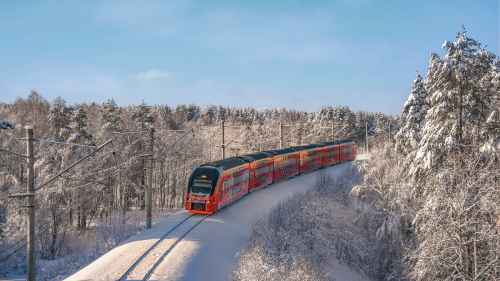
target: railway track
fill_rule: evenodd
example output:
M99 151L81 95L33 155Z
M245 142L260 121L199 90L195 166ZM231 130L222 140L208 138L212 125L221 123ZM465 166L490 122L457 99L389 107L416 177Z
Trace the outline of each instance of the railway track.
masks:
M139 280L145 281L150 279L151 276L169 253L195 228L205 220L208 216L190 215L175 225L164 234L139 257L116 281Z

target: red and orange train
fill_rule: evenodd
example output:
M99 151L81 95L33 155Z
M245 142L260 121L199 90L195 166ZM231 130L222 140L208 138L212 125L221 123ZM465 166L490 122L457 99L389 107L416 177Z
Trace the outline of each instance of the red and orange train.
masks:
M273 183L285 180L291 177L347 161L353 161L356 156L356 145L351 141L337 141L259 152L225 159L201 165L194 170L189 178L185 201L185 209L192 213L201 214L212 214L243 197L250 192L263 188Z

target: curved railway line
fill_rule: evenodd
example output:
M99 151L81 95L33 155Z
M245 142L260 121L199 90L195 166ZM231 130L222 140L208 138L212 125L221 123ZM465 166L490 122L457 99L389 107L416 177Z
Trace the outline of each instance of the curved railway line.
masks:
M187 217L176 224L165 233L138 258L116 281L139 280L145 281L149 280L152 275L165 258L189 233L210 216L204 216L192 214Z

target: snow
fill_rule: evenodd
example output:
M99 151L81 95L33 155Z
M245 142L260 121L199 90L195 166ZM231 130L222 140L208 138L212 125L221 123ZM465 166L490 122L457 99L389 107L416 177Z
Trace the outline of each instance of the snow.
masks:
M369 153L365 153L363 154L357 154L356 160L359 161L364 161L370 159L370 155L371 156Z
M238 260L239 252L246 245L250 235L252 225L260 218L268 214L279 203L293 195L311 189L316 181L318 172L314 172L279 183L255 192L208 218L185 237L166 257L160 264L151 277L151 280L196 280L215 281L228 280ZM129 267L147 248L158 240L160 236L188 215L185 211L181 211L166 218L152 229L133 237L104 255L80 271L66 279L70 281L83 280L110 280L115 279ZM351 162L329 168L322 170L336 178L351 167ZM339 280L362 280L346 278L357 274L339 265L333 274L340 274L335 277ZM171 238L175 238L174 234Z
M20 277L14 277L4 278L0 278L0 281L23 281L27 279L23 276L18 276Z

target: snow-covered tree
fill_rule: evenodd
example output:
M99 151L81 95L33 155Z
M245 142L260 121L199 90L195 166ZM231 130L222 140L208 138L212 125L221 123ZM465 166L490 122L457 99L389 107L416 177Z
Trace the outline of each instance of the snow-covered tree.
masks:
M400 152L407 154L411 151L417 149L421 138L421 133L428 107L426 99L427 99L427 91L425 87L423 79L419 73L413 82L411 92L403 108L401 116L401 127L396 136L396 149Z
M148 129L152 127L154 120L153 116L151 112L151 108L148 106L143 102L139 105L134 107L132 115L132 118L136 124L137 127L142 130Z
M103 140L111 137L111 132L118 131L121 127L121 115L120 108L118 107L113 99L108 99L102 106L101 116L102 114L100 138Z
M53 136L58 139L66 139L69 135L69 125L70 121L71 109L66 106L65 100L58 96L51 105L48 117L49 123L51 125L52 131Z
M442 59L436 55L432 55L426 82L429 93L429 108L422 133L422 137L414 164L417 168L414 173L421 168L428 169L440 163L449 152L460 150L467 146L478 146L481 140L479 132L492 110L492 100L497 93L486 91L479 85L482 78L490 72L493 65L494 55L486 51L479 42L467 36L466 30L458 33L454 42L446 42L442 45L446 52Z
M491 104L492 111L489 114L485 126L481 130L481 137L484 141L483 142L480 149L482 153L491 156L500 151L500 64L498 59L495 65L491 70L490 74L485 77L482 81L482 87L485 91L489 92L492 97Z
M79 106L73 110L71 118L71 125L72 133L70 137L70 141L79 143L88 144L91 142L92 137L88 131L88 118L86 110L81 106Z

